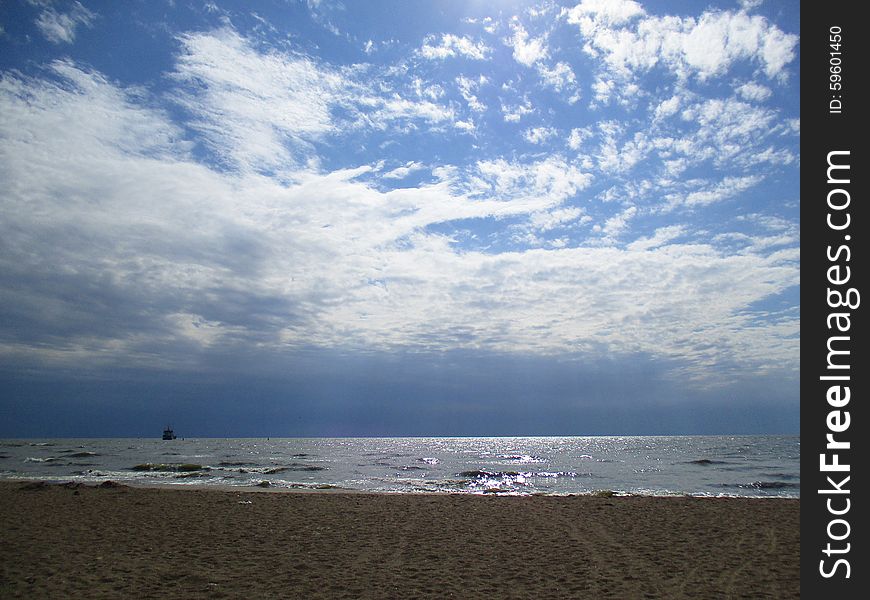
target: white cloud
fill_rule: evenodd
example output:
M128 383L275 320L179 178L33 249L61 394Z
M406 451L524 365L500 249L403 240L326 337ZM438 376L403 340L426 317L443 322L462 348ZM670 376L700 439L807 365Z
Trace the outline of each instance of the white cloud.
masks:
M480 42L475 43L467 37L450 34L442 34L440 41L437 45L433 45L437 38L434 36L429 36L425 41L419 53L423 58L434 60L441 60L458 56L462 56L474 60L485 60L491 51L484 43Z
M475 191L492 193L495 198L509 200L518 205L517 200L525 200L530 207L530 212L556 205L588 186L592 179L590 175L574 164L557 155L553 155L544 160L527 164L501 159L479 161L476 166L477 174L485 188L477 187Z
M686 234L686 228L682 225L671 225L656 229L653 235L649 237L643 237L636 240L628 245L627 249L631 251L645 251L660 247Z
M612 122L603 122L598 125L601 132L601 142L596 154L599 170L606 173L615 174L627 172L645 159L652 150L652 146L645 134L641 131L636 132L631 138L626 140L620 145L622 130Z
M454 112L449 108L431 101L416 101L405 98L396 93L392 97L384 98L372 96L361 99L360 104L374 107L376 111L372 119L372 124L383 128L387 127L387 122L395 120L413 120L420 119L432 123L438 123L453 120Z
M527 129L523 134L524 139L533 144L540 144L545 142L551 138L557 135L557 131L553 128L549 127L536 127Z
M781 234L786 233L796 236L799 232L799 228L791 221L776 216L759 213L752 213L738 216L737 220L749 223L759 226L767 230Z
M617 86L614 80L597 78L596 79L592 86L594 93L594 97L596 101L604 105L609 104L611 96Z
M584 0L576 6L566 11L569 23L579 23L585 18L612 26L624 24L646 13L641 5L633 0Z
M532 214L529 219L531 227L540 232L546 232L566 225L579 220L584 214L583 209L571 206L547 211L536 212Z
M250 15L258 24L253 30L261 34L264 32L274 35L279 31L268 20L262 17L257 13L252 11Z
M766 136L776 117L773 111L759 107L731 98L722 99L714 98L687 106L680 115L684 121L695 123L699 126L686 149L697 154L699 145L706 145L705 154L709 155L718 164L723 164L739 156L744 156L747 147L755 147L761 139Z
M484 112L487 108L485 104L481 102L475 92L483 85L488 82L487 78L482 75L477 80L461 75L456 78L457 86L463 98L466 102L470 110L477 112Z
M568 141L568 146L573 150L578 150L582 147L584 142L592 138L594 134L589 126L584 128L575 128L571 130Z
M344 10L344 6L340 3L327 3L320 0L307 0L307 5L311 19L317 24L334 35L340 37L345 37L341 30L334 24L330 18L330 14L337 10L339 11Z
M425 168L424 164L414 161L408 161L405 165L396 168L382 175L386 178L401 179L406 177L410 174Z
M0 90L7 101L4 105L4 140L7 151L21 143L21 151L25 152L26 132L33 129L47 135L53 129L67 133L50 144L54 150L77 155L87 149L96 154L85 158L96 160L105 155L106 144L128 156L159 157L166 155L185 155L192 145L182 139L180 130L164 120L160 113L136 105L137 90L126 92L115 87L99 73L84 69L69 60L59 60L50 64L50 70L61 79L62 84L52 84L42 80L24 80L0 74ZM52 157L36 152L40 164L49 164ZM34 114L27 112L28 97L34 96ZM11 128L14 122L22 126L22 133L17 133Z
M557 92L568 91L572 92L568 103L576 103L581 97L580 87L577 84L576 76L570 66L565 62L560 61L551 67L541 63L537 63L537 69L543 83L557 91Z
M411 81L412 86L417 97L423 99L433 101L437 101L445 95L444 89L439 84L432 84L428 85L419 77L414 77Z
M605 237L612 239L617 237L623 233L626 229L630 220L637 215L638 209L634 206L630 206L621 212L606 220L604 225L601 230Z
M564 92L569 94L568 101L572 105L581 99L581 91L572 67L566 61L557 61L551 65L546 62L550 55L547 45L547 34L533 38L515 16L511 23L512 36L504 40L505 44L512 49L513 58L519 63L527 67L534 67L538 74L542 84L560 93Z
M478 18L468 17L462 19L462 23L481 25L484 31L490 34L494 34L500 24L491 17Z
M365 71L329 69L304 56L256 49L233 29L225 28L217 31L181 35L182 51L173 77L182 85L176 99L197 118L192 124L222 163L235 169L258 172L292 170L307 162L312 153L312 144L328 136L363 127L382 130L421 122L431 125L452 124L462 130L451 107L437 102L444 93L439 85L425 85L419 77L411 80L411 90L393 91L385 80L373 81ZM339 107L346 116L339 121L334 112Z
M784 76L783 68L794 59L795 55L794 48L797 44L798 36L791 34L787 34L774 27L770 27L763 35L762 57L765 64L765 71L768 77L780 77Z
M514 123L518 122L526 115L534 113L535 111L529 99L527 97L522 99L521 104L512 105L508 105L502 102L501 109L503 115L504 121Z
M689 160L686 158L678 158L676 159L667 159L663 160L664 170L666 175L671 178L680 177L689 166Z
M757 8L763 4L764 0L740 0L740 6L745 10L749 11L753 10Z
M548 54L545 37L531 38L523 26L519 22L515 21L511 24L513 35L504 42L513 49L513 57L519 63L527 67L531 67L537 62L547 57Z
M465 120L457 120L453 122L452 126L459 131L469 134L473 135L476 130L476 126L473 120L469 119Z
M679 95L675 95L670 98L659 103L654 112L654 118L658 120L667 118L677 113L681 103L681 99Z
M341 92L344 82L339 74L323 70L309 59L272 53L264 54L253 49L246 40L229 28L209 33L188 34L181 37L182 49L174 78L193 89L181 98L182 104L197 116L195 125L222 161L242 169L287 168L299 160L299 147L332 131L334 126L330 113L330 104Z
M657 204L667 197L666 206L673 206L673 198L683 198L688 192L680 190L683 173L691 167L713 168L723 173L735 168L740 175L750 169L754 174L764 176L771 171L799 160L795 151L783 145L783 139L799 131L799 120L786 119L774 108L745 101L737 92L733 97L707 98L677 86L671 94L649 102L645 111L649 119L647 127L636 128L625 122L599 121L597 136L597 148L585 140L585 155L596 159L598 169L611 176L636 172L636 167L657 168L661 179L656 185L659 190L655 197L646 197ZM745 91L752 94L764 94L750 86Z
M798 36L785 33L761 16L750 16L746 12L710 11L703 13L699 18L657 17L646 15L636 3L584 2L566 12L568 22L578 26L586 41L585 52L604 61L614 75L623 78L647 71L658 65L664 66L680 78L694 75L702 80L723 74L738 61L751 61L761 65L769 78L784 77L784 67L794 59Z
M736 88L737 93L743 98L750 101L761 102L767 99L772 95L772 91L768 87L752 82L747 82Z
M689 193L681 201L687 206L693 206L706 205L721 201L735 196L758 184L764 178L758 175L738 177L730 176L713 185L701 190Z
M72 4L68 12L62 13L57 11L51 6L45 6L36 21L36 26L47 39L55 44L64 43L74 43L76 36L76 31L79 26L90 27L96 15L76 1Z

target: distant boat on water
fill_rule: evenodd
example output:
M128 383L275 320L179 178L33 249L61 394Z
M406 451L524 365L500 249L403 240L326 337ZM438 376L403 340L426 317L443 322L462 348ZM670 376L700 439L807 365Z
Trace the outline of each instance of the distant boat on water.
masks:
M167 426L164 430L163 432L162 439L165 440L172 440L176 439L176 436L171 426Z

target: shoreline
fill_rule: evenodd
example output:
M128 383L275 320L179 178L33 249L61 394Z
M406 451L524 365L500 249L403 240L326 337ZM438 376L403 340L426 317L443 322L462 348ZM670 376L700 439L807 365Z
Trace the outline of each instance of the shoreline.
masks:
M0 480L0 557L0 594L4 597L150 597L185 598L280 597L329 598L463 598L490 595L507 598L582 598L799 597L799 500L783 498L720 498L625 496L618 497L376 493L336 490L305 491L239 488L66 485Z
M502 490L454 491L417 490L413 491L381 490L365 490L341 487L330 484L302 484L292 487L277 485L262 486L258 485L247 485L188 483L168 482L164 483L106 479L101 481L88 480L82 481L71 478L48 479L44 477L16 478L0 478L0 485L7 483L43 483L48 486L66 486L99 487L106 482L114 486L141 489L169 489L183 491L206 491L268 493L304 493L346 494L445 496L443 495L498 497L589 497L612 498L677 498L702 499L792 500L799 501L801 497L789 496L763 495L758 496L721 494L717 495L682 493L656 494L629 493L603 489L586 492L549 493L539 491L528 493L519 493Z

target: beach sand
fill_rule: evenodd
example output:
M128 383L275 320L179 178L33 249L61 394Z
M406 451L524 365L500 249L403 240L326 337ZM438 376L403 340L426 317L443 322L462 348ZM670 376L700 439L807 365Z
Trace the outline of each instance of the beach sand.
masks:
M0 598L591 598L799 598L799 500L776 499L623 497L507 497L456 495L400 495L353 493L258 493L222 490L41 485L0 481Z

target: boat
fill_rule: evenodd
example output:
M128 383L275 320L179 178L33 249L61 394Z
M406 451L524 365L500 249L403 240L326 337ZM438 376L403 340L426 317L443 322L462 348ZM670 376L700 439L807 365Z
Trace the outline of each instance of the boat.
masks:
M176 436L171 426L168 426L164 429L162 439L165 440L172 440L176 439Z

